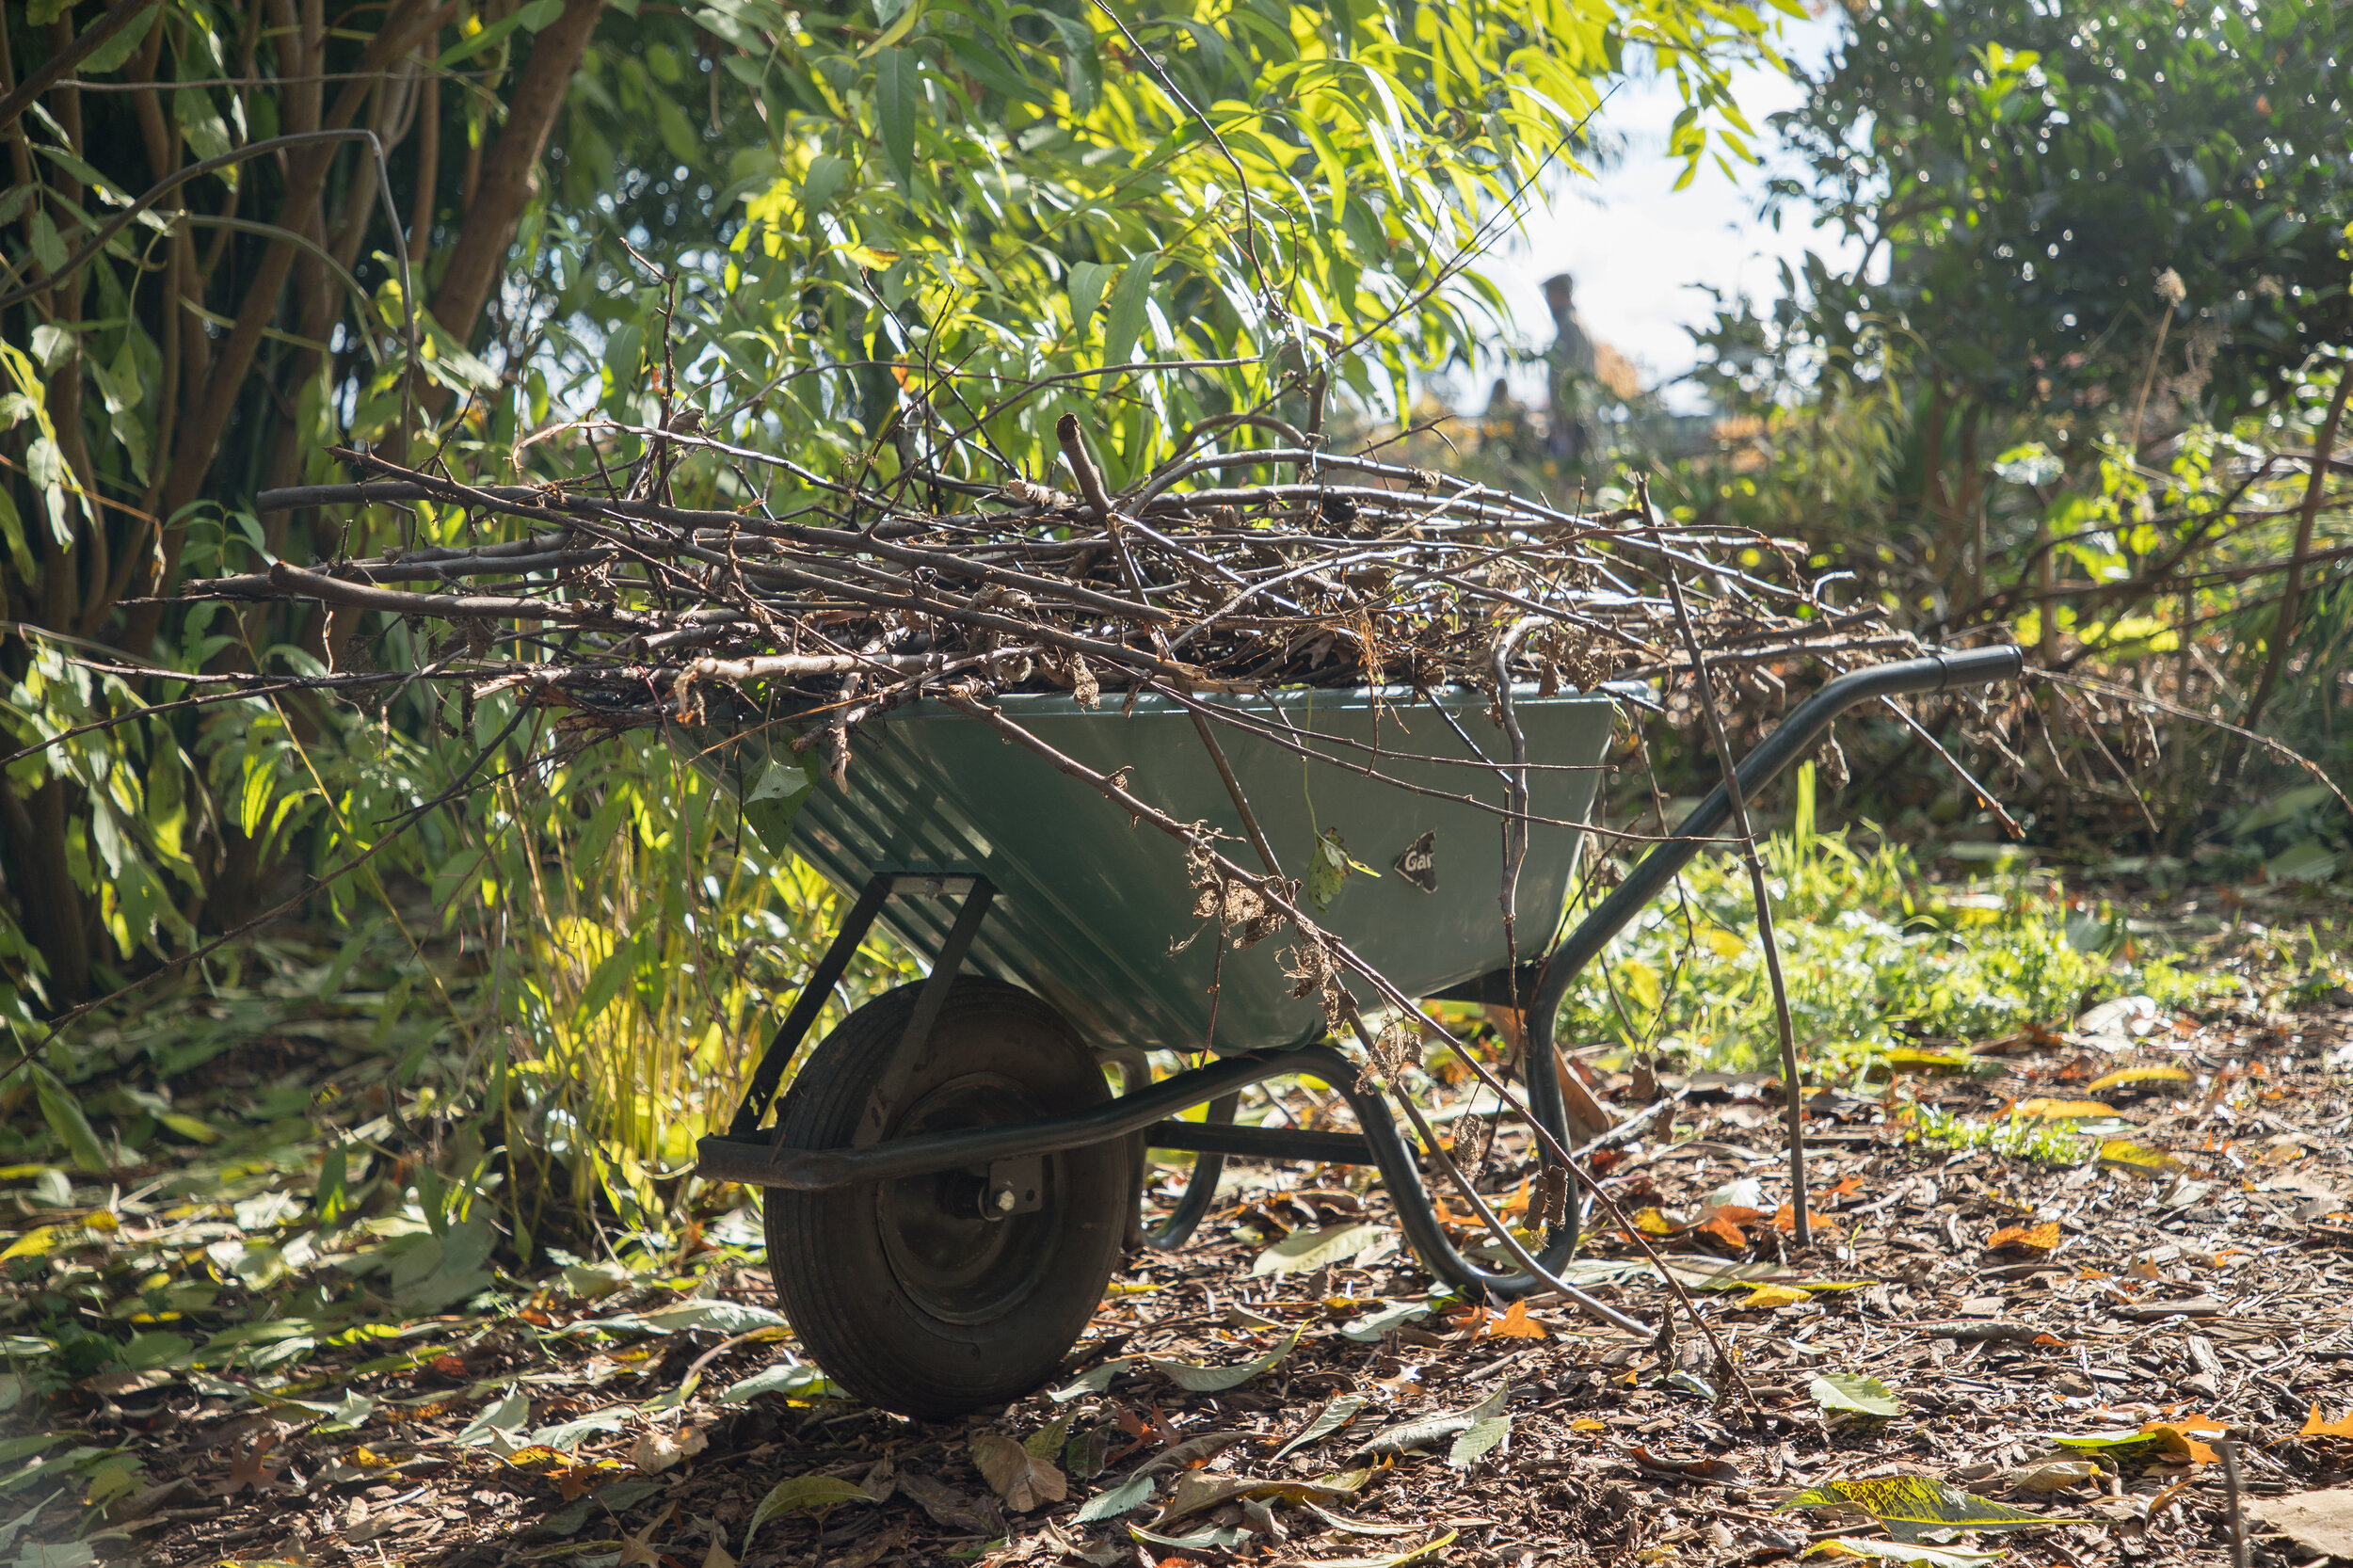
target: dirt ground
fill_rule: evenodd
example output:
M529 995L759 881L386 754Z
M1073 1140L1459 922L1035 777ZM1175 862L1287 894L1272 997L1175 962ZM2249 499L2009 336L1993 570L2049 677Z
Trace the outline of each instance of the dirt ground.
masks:
M1719 1077L1661 1080L1646 1103L1624 1077L1597 1077L1600 1097L1642 1128L1609 1152L1607 1184L1685 1281L1737 1365L1731 1376L1686 1321L1670 1351L1591 1322L1555 1299L1516 1313L1430 1300L1431 1281L1390 1243L1385 1203L1331 1171L1261 1169L1237 1185L1185 1252L1140 1256L1117 1278L1059 1390L955 1423L920 1424L831 1399L772 1317L766 1277L746 1266L655 1286L584 1275L493 1321L450 1316L316 1347L296 1375L109 1372L71 1390L77 1444L136 1450L143 1482L87 1547L152 1562L723 1564L1193 1563L1749 1564L1822 1552L1956 1566L2002 1553L2030 1568L2232 1560L2234 1521L2255 1563L2305 1564L2353 1548L2353 1493L2313 1506L2296 1498L2353 1480L2353 1005L2277 1017L2165 1018L2113 1006L2062 1032L2001 1042L1987 1071L1941 1073L1930 1043L1889 1094L1824 1095L1808 1106L1815 1245L1792 1248L1775 1084ZM2053 1098L2105 1105L2081 1163L1976 1145L1935 1113L1980 1119ZM1655 1323L1670 1298L1623 1235L1599 1227L1572 1272L1599 1297ZM2009 1509L1997 1529L1906 1544L1902 1502ZM1292 1272L1253 1270L1285 1233L1329 1242L1335 1261ZM77 1506L29 1486L0 1498L30 1506L18 1551ZM1485 1182L1507 1199L1526 1190L1508 1160Z

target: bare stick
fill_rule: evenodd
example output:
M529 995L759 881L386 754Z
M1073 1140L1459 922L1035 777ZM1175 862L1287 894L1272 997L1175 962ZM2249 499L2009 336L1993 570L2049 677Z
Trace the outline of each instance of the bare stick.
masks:
M2284 665L2288 642L2296 630L2305 565L2309 557L2327 470L2353 383L2353 365L2341 369L2339 381L2316 439L2308 486L2300 511L2294 552L2264 671L2249 704L2244 727L2255 729Z
M2233 1568L2251 1568L2251 1545L2247 1531L2243 1499L2243 1487L2235 1437L2226 1432L2218 1437L2226 1484L2228 1517L2231 1534Z
M1662 574L1691 664L1695 694L1707 721L1720 760L1743 859L1750 875L1759 934L1773 1000L1783 1065L1795 1244L1801 1249L1811 1246L1810 1216L1803 1150L1801 1071L1785 983L1779 958L1769 896L1742 784L1713 691L1703 650L1677 573L1671 568ZM1641 505L1648 512L1647 482L1641 485Z
M2021 826L1989 789L1985 786L1893 697L1881 697L1882 704L1908 727L1910 730L1957 775L1988 808L2013 840L2023 840L2025 835Z

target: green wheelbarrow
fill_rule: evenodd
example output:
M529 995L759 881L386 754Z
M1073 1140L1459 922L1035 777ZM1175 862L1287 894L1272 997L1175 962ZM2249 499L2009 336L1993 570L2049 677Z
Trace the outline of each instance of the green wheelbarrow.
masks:
M825 1373L866 1402L912 1416L942 1417L1016 1399L1052 1377L1096 1311L1139 1212L1145 1149L1197 1156L1183 1198L1144 1245L1180 1248L1209 1210L1226 1158L1376 1165L1409 1244L1426 1268L1460 1288L1511 1298L1539 1286L1531 1274L1486 1270L1453 1246L1382 1096L1358 1087L1359 1065L1324 1042L1321 1007L1295 998L1275 940L1240 951L1200 927L1178 843L1130 823L1096 791L962 712L925 699L868 719L856 729L847 788L810 779L783 743L818 716L744 717L678 730L672 740L743 795L755 829L790 843L854 902L765 1052L728 1131L700 1141L698 1175L763 1187L770 1269L785 1314ZM1222 750L1268 841L1288 858L1334 848L1371 874L1346 875L1316 918L1410 996L1526 1005L1525 1095L1531 1112L1564 1147L1569 1143L1552 1045L1554 1016L1578 972L1731 818L1720 786L1559 944L1513 968L1500 907L1507 802L1524 789L1528 842L1516 888L1538 943L1564 906L1615 715L1609 696L1526 689L1512 703L1524 760L1505 751L1482 693L1452 688L1423 700L1305 689L1223 698ZM1233 794L1183 704L1154 696L1090 711L1061 696L1002 696L1003 714L1100 774L1130 769L1130 789L1175 818L1242 834ZM1885 664L1838 678L1792 712L1738 768L1749 797L1813 745L1839 712L1867 699L2009 680L2022 667L2016 648L1994 648ZM850 1013L776 1091L858 947L877 922L931 965L927 975ZM1350 1105L1358 1131L1235 1126L1241 1090L1292 1074L1321 1081ZM1557 1271L1578 1240L1574 1203L1537 1256ZM1148 1051L1207 1058L1153 1082Z

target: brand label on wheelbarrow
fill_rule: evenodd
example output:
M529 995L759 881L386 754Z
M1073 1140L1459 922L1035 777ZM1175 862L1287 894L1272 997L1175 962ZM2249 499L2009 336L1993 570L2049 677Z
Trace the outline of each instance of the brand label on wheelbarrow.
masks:
M1426 891L1434 892L1436 886L1434 864L1434 830L1426 830L1404 849L1394 863L1393 868L1401 876Z

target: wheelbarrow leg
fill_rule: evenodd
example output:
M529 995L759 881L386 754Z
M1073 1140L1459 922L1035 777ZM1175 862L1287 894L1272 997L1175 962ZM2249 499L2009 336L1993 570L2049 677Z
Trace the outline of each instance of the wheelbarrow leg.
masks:
M868 881L827 951L803 984L793 1005L762 1055L729 1128L729 1137L745 1139L755 1133L772 1102L785 1071L890 895L893 878L878 874Z
M1564 1149L1575 1145L1567 1121L1565 1102L1559 1078L1560 1061L1553 1043L1557 1007L1550 1009L1530 1009L1523 1013L1524 1071L1529 1110L1535 1120ZM1545 1242L1537 1256L1546 1269L1556 1272L1572 1257L1579 1238L1582 1194L1571 1182L1560 1224L1547 1226ZM1556 1164L1548 1149L1537 1141L1541 1165L1548 1168Z
M869 1147L882 1137L887 1108L897 1104L906 1084L922 1061L924 1049L994 896L994 886L984 878L975 876L927 979L923 984L903 1034L894 1047L890 1060L869 1102L852 1144L856 1147Z
M1176 1209L1159 1228L1143 1234L1144 1244L1156 1251L1174 1252L1184 1247L1213 1204L1225 1156L1218 1153L1196 1153L1194 1168ZM1208 1104L1207 1122L1216 1125L1231 1125L1241 1097L1238 1093L1225 1095Z

